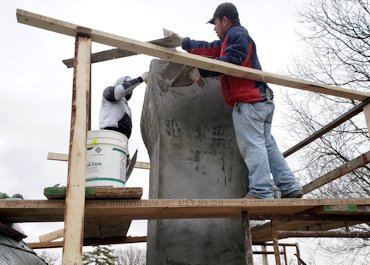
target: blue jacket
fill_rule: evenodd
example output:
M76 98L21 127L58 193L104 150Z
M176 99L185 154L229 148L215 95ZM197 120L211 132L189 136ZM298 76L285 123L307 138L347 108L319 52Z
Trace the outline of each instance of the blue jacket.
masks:
M261 70L261 66L258 59L256 51L256 46L253 40L250 36L245 28L239 25L233 25L226 33L222 39L211 42L193 40L189 38L184 38L182 44L183 49L190 53L199 55L243 66ZM201 75L205 77L220 75L224 98L227 103L232 106L237 102L258 102L267 100L266 90L268 89L272 100L272 91L265 82L255 81L208 71L201 69L200 70Z

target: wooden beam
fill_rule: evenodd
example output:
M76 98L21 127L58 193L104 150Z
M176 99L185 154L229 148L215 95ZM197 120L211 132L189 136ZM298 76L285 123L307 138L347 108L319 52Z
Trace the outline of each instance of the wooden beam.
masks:
M112 49L94 53L91 56L91 63L94 63L106 61L120 58L132 56L134 55L138 55L138 53L128 51L115 48L116 49ZM157 45L168 48L174 48L180 46L181 46L181 40L177 37L171 36L160 39L152 40L153 41L148 41L148 43L156 44ZM69 58L71 59L67 59L63 60L63 63L69 68L73 67L73 58Z
M85 202L86 150L87 135L89 120L89 116L90 80L90 73L91 67L90 63L91 47L91 39L84 36L85 30L81 28L81 35L76 36L75 47L75 55L73 83L72 104L71 124L69 153L68 170L66 199L64 239L62 262L63 265L80 265L82 262L82 255L84 215Z
M296 231L324 231L341 228L355 225L363 223L367 223L367 221L350 221L346 220L346 221L331 222L309 221L301 221L277 222L277 230ZM253 227L251 231L253 236L254 242L261 242L259 243L270 241L272 240L271 229L271 224L272 223L268 222L260 226ZM280 239L283 237L279 237Z
M244 231L244 248L246 260L246 265L254 264L253 263L253 258L252 239L249 214L247 211L242 211L241 216L242 214L242 223Z
M369 163L370 159L370 151L367 151L369 152L363 154L348 162L331 171L324 175L314 180L307 184L302 187L302 192L305 194L314 190L334 180L351 172L352 172L358 168L363 166Z
M62 238L64 235L64 228L62 228L43 235L39 236L39 241L42 242L50 242L57 239Z
M48 151L47 159L49 160L64 161L68 161L68 154L57 153L49 152Z
M370 103L370 98L368 98L362 102L351 109L322 128L311 135L299 143L289 149L283 153L284 157L286 157L297 151L315 140L319 138L336 127L353 117L361 112L364 108L366 106Z
M247 199L168 199L130 200L86 200L85 205L85 220L92 220L113 219L122 220L159 219L207 218L240 218L241 211L248 211L250 215L259 214L298 214L317 207L327 205L370 205L370 198L348 198L344 199L279 199L269 200ZM59 222L64 220L65 200L8 200L0 200L0 217L14 223L29 222Z
M365 121L367 125L369 137L370 135L370 104L364 107L364 109Z
M120 238L118 237L114 238L90 239L84 239L83 244L85 246L107 245L116 244L137 243L142 243L147 241L147 237L145 236L140 236L136 237L124 237ZM55 241L53 242L42 242L26 243L30 248L35 249L55 248L59 248L63 246L63 241Z
M326 238L330 237L331 238L362 238L366 239L370 238L370 232L356 231L349 231L351 232L343 231L286 231L280 230L282 231L277 231L277 236L280 238L292 238L290 237L302 238L313 237L318 238L316 237Z
M68 154L57 153L49 152L48 151L47 159L49 160L64 161L68 161ZM134 167L140 169L150 169L150 163L144 162L138 162L140 161L136 162Z
M196 55L176 51L156 45L127 38L96 30L91 29L91 37L93 41L125 50L137 53L142 53L168 61L187 65L243 78L260 81L283 86L290 87L320 93L357 100L364 100L370 96L370 93L361 92L343 88L320 84L312 82L270 73L250 68L240 66ZM33 13L23 10L17 9L17 22L71 36L75 36L75 33L77 25L63 21Z

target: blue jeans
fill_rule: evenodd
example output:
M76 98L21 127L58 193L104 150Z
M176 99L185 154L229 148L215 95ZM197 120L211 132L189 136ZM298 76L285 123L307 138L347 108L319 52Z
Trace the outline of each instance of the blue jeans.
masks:
M271 183L270 184L271 172L275 184L280 190L283 195L302 189L300 185L296 180L294 175L287 164L285 159L278 148L274 138L271 134L271 125L275 107L274 103L266 101L263 102L249 103L237 103L234 107L232 115L237 142L240 152L244 160L248 170L249 194L261 198L273 198L273 193Z

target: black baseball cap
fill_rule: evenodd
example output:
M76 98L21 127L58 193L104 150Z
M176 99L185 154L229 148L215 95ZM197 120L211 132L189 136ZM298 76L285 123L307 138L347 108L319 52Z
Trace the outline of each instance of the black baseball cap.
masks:
M213 18L208 21L207 23L209 23L214 24L214 20L217 18L227 17L233 19L239 19L238 17L238 13L237 9L234 4L227 2L220 4L216 9L214 13Z

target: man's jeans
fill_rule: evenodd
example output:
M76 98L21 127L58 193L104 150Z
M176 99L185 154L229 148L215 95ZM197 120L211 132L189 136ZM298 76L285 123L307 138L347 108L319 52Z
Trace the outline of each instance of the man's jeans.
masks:
M273 102L263 101L265 102L247 103L239 103L235 104L232 116L236 137L240 152L244 160L248 170L249 194L261 198L269 198L273 197L272 187L270 181L270 173L272 173L273 179L276 185L280 190L282 195L302 189L300 185L296 180L292 172L288 166L271 133L271 125L275 106Z

